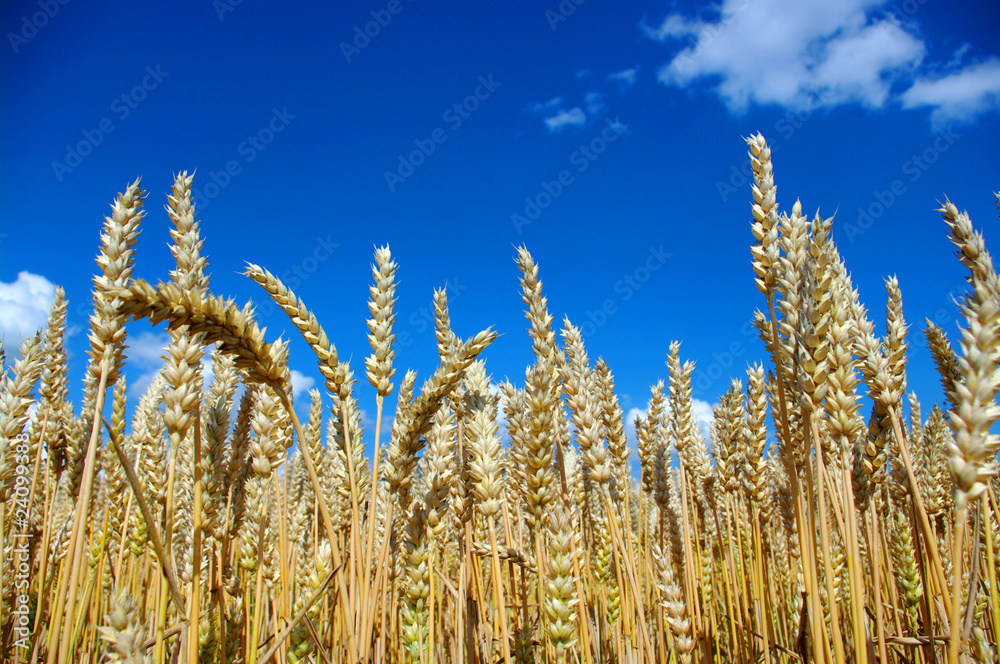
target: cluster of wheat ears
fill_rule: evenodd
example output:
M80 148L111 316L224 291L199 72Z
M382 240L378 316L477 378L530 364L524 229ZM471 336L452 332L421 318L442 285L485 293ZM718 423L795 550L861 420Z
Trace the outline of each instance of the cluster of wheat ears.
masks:
M306 305L266 269L248 264L246 272L286 314L316 354L328 395L313 390L308 422L301 424L293 407L287 343L267 341L250 308L211 294L188 174L177 175L168 203L176 270L155 286L132 275L144 195L137 181L119 195L105 221L94 286L88 364L80 409L69 402L64 336L67 302L58 288L46 330L21 344L18 361L0 376L0 622L4 659L22 662L420 662L652 662L995 662L1000 625L996 460L1000 439L989 431L1000 414L1000 281L982 236L950 201L940 211L969 278L957 351L941 328L928 321L925 330L946 398L924 421L916 395L906 393L907 326L897 281L888 278L885 335L878 337L831 237L831 219L804 217L800 203L779 214L769 148L760 134L747 139L753 164L752 266L765 303L755 321L772 365L753 364L719 399L707 441L692 411L692 363L681 359L679 343L668 346L669 381L653 385L646 416L635 421L641 474L635 479L612 372L602 360L590 363L579 329L566 320L558 340L534 258L522 247L516 257L535 360L520 386L492 383L479 356L497 336L489 328L465 340L452 331L444 290L433 293L439 366L418 391L412 370L394 384L395 264L387 247L375 251L365 375L377 392L374 459L367 456L353 374ZM128 417L124 366L128 320L145 318L170 330L164 367ZM381 431L383 405L396 389L392 431ZM866 424L861 408L863 389L872 405ZM205 354L211 357L211 384L202 375Z

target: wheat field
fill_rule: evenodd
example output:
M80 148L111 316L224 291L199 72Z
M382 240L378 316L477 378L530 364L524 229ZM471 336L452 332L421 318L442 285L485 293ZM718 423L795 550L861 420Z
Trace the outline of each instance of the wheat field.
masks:
M45 330L22 342L0 385L0 620L5 660L20 662L221 662L607 663L815 662L820 663L996 662L1000 628L997 436L990 429L1000 415L1000 281L982 236L950 200L941 204L942 228L969 272L958 335L921 321L942 384L945 403L926 409L906 385L907 324L897 280L886 278L885 336L880 338L831 236L833 219L804 216L800 202L779 212L770 149L759 133L747 139L753 168L750 260L761 297L755 324L768 356L733 380L716 405L708 437L692 413L692 371L679 343L664 344L670 380L652 385L646 415L636 421L638 476L611 367L589 357L579 328L566 319L557 332L535 260L524 246L515 252L534 360L520 385L494 382L480 356L498 335L490 328L466 338L452 331L445 290L433 293L439 367L418 387L416 374L394 367L395 263L387 246L374 254L364 376L377 395L374 459L368 457L356 390L365 390L305 303L265 268L250 263L244 271L285 314L315 353L325 390L312 392L308 421L300 422L293 407L287 342L266 338L247 306L211 293L188 173L179 174L167 199L175 269L156 285L132 276L145 196L137 180L115 199L99 242L85 382L77 406L71 400L64 343L68 302L59 288ZM163 369L138 403L126 403L127 326L141 318L170 330ZM383 408L395 408L391 426L382 432ZM212 378L202 376L202 357L211 357Z

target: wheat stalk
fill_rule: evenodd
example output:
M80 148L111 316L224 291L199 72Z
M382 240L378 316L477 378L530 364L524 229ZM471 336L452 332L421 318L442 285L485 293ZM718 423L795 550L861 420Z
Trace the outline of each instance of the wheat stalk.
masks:
M1000 288L985 239L950 200L940 210L972 287L960 304L962 326L954 344L929 320L926 337L945 392L943 407L907 392L907 363L926 361L910 351L900 281L887 278L885 329L878 334L834 240L833 220L804 214L800 201L779 213L771 150L759 133L747 140L753 171L751 221L753 277L767 304L753 319L771 365L756 362L724 380L707 433L692 387L701 372L674 341L667 346L668 383L654 377L645 413L636 418L635 458L614 376L604 359L591 362L581 329L565 318L559 344L535 260L524 246L515 251L533 358L522 379L492 383L484 352L498 336L490 327L469 339L455 335L445 289L433 292L437 369L419 386L412 370L395 382L396 263L387 247L376 248L368 301L366 377L358 383L312 312L272 273L251 263L245 271L276 302L312 349L333 402L324 419L324 397L314 390L305 427L293 408L289 344L257 326L252 309L211 293L189 174L176 175L168 200L174 267L166 284L133 279L135 243L144 195L135 183L119 197L104 227L81 411L74 413L67 381L66 298L58 287L44 331L24 339L14 365L0 374L0 526L6 549L0 563L0 614L5 648L13 652L23 620L33 621L26 637L38 661L220 662L529 661L735 662L813 660L826 663L991 660L1000 628L996 454ZM167 362L137 402L125 397L125 320L144 319L168 327ZM377 405L374 445L361 409L370 383ZM383 401L397 391L388 445L381 445ZM202 378L204 351L211 352L212 382ZM865 395L873 404L867 428L859 410ZM25 564L28 587L15 587Z

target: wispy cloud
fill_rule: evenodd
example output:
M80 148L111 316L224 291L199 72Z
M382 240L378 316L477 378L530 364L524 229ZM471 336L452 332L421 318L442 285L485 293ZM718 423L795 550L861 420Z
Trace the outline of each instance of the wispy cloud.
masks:
M571 109L561 111L553 116L544 118L545 123L551 133L558 133L570 126L583 126L586 122L586 115L583 110L577 107Z
M170 340L169 335L161 332L142 331L137 335L128 337L125 354L127 358L126 368L129 373L128 395L130 399L137 400L143 396L165 363L162 357Z
M932 120L937 127L952 121L970 121L982 114L1000 109L1000 59L994 57L952 73L937 77L926 77L918 79L901 97L903 108L928 107L932 109Z
M564 97L558 96L542 103L538 102L533 102L528 105L529 112L537 115L541 115L555 111L563 107L564 103Z
M604 101L605 94L596 91L585 94L584 103L587 115L592 117L601 113L605 107Z
M541 118L549 133L559 133L570 127L578 127L586 125L588 120L601 113L604 109L604 94L593 90L585 95L581 104L570 108L566 108L565 99L561 96L554 97L546 102L533 102L528 104L527 108L528 112Z
M607 79L609 81L618 83L623 91L630 89L635 85L639 69L638 64L636 66L617 72L608 75Z
M568 110L564 108L564 99L561 95L544 102L533 102L528 105L529 112L542 118L550 133L558 133L571 126L580 126L586 123L586 115L580 107L574 107Z
M702 21L689 19L677 14L670 14L663 20L659 26L650 26L645 15L638 25L644 36L654 41L663 42L672 37L677 38L697 34L703 25Z

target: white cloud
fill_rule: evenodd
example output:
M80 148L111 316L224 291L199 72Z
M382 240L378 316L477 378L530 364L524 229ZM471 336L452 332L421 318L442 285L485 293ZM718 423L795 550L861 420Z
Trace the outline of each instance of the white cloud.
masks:
M856 102L871 107L883 107L890 96L891 85L920 65L927 49L922 41L889 18L871 19L867 13L886 3L882 0L840 0L805 4L796 0L725 0L715 19L688 18L675 14L668 15L659 27L640 26L646 36L659 42L683 39L688 44L658 70L658 80L667 85L686 87L697 81L707 81L731 111L743 112L752 104L776 104L790 107L813 103L818 98L823 107Z
M578 105L567 110L564 105L565 100L561 95L544 102L535 102L529 103L527 109L531 114L541 117L549 133L559 133L569 127L586 125L588 118L588 114L593 115L601 112L604 107L603 101L604 95L598 92L591 92L584 96L583 104L587 109L587 113Z
M713 405L705 401L694 398L692 402L692 411L700 430L706 441L711 440L709 435L713 414ZM632 461L634 465L638 463L635 421L637 417L646 418L648 413L646 408L631 407L625 415L624 427L627 439L632 447ZM669 401L665 405L664 417L669 413Z
M580 69L575 73L575 77L578 79L589 77L592 75L589 69Z
M670 14L664 20L659 27L653 27L648 24L647 17L644 16L640 23L640 29L646 37L655 41L662 42L666 41L669 37L680 37L697 34L704 24L697 20L690 20L682 16L675 14Z
M585 124L586 120L586 115L579 107L575 107L569 110L563 110L553 116L545 118L544 121L550 133L557 133L570 126L581 126Z
M692 400L692 409L696 420L699 424L703 435L706 441L710 441L710 437L711 423L714 416L714 405L702 400L696 398Z
M960 67L963 59L972 49L972 45L966 41L956 50L951 59L945 66L946 69L951 69Z
M869 106L879 108L886 104L892 79L920 64L925 51L923 43L896 25L886 22L866 26L853 34L832 40L827 44L825 56L813 69L814 85L826 99L826 103L831 106L856 101Z
M16 280L10 283L0 282L0 335L3 339L8 360L13 360L21 341L33 335L46 325L49 311L55 296L55 286L44 277L25 271L20 271Z
M203 385L203 390L208 391L215 377L214 367L210 353L206 352L202 357L201 366Z
M585 95L584 99L587 115L592 116L600 114L605 107L603 100L605 95L599 92L591 92Z
M293 395L293 401L297 400L301 394L306 393L314 387L315 383L315 379L300 372L292 368L291 372L291 376Z
M564 97L558 96L542 103L534 101L528 105L528 111L534 115L541 116L550 133L557 133L570 126L582 126L586 121L586 115L581 108L575 107L569 110L564 110Z
M533 102L529 104L528 109L532 114L543 114L560 109L564 103L563 97L557 96L544 103Z
M639 68L638 65L634 67L610 74L607 78L609 81L618 82L622 89L625 90L632 88L635 84Z
M647 415L647 409L642 409L635 407L629 409L624 418L624 429L626 434L627 440L631 441L634 448L637 443L635 421L637 417L645 419Z
M545 102L532 102L528 104L526 110L533 115L540 117L544 123L549 133L559 133L570 127L581 127L586 125L596 117L600 116L606 109L605 99L608 95L599 91L590 91L584 95L579 105L566 109L564 96L556 96ZM615 121L614 126L623 128L625 126Z
M932 120L936 126L952 121L971 121L982 114L1000 109L1000 58L994 57L944 76L919 78L901 97L903 108L928 107L932 109Z
M628 410L624 417L624 427L626 438L630 451L629 465L638 476L641 462L638 453L638 443L635 424L636 417L640 417L644 419L647 417L647 410L634 407Z

